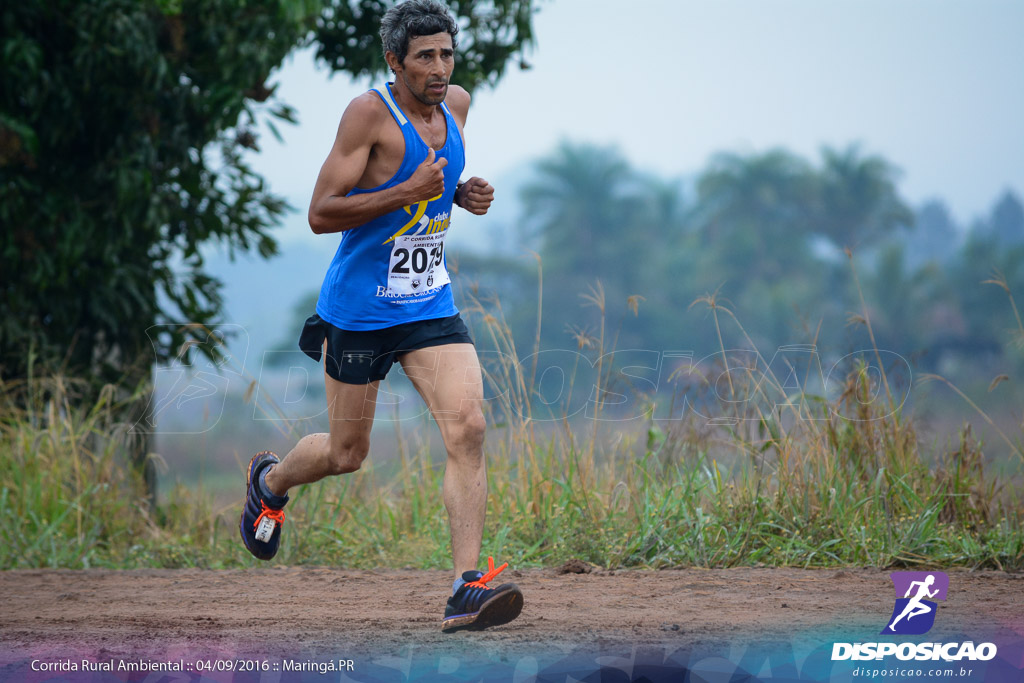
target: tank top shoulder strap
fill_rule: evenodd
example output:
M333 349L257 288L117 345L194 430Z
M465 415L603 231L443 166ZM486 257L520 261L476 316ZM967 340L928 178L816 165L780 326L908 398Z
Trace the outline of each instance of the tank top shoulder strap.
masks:
M373 89L387 106L395 119L399 126L404 128L409 121L395 102L390 92L389 88L386 86L377 87Z
M458 172L460 175L465 163L464 146L458 124L446 102L442 102L440 106L445 114L446 118L448 132L447 137L446 147L449 151L450 157L450 163L458 165L460 167Z

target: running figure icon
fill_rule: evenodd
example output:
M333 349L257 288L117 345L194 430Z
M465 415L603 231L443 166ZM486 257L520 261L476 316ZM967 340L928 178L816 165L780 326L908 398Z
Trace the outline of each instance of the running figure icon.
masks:
M923 597L932 598L936 596L939 591L937 587L934 591L928 591L935 581L935 575L929 574L924 581L915 581L911 583L904 597L910 599L901 613L889 624L888 629L895 632L895 624L905 617L908 621L914 617L934 611L932 607L922 602ZM915 586L918 587L916 595L911 597L911 594L914 590Z

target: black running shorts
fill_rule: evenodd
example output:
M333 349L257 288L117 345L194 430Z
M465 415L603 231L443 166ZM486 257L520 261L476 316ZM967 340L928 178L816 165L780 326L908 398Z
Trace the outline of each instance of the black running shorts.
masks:
M418 349L441 345L473 342L460 315L456 314L450 317L405 323L377 330L361 331L343 330L325 321L316 314L307 319L299 339L299 349L319 363L323 350L323 341L327 340L325 368L328 375L341 382L352 384L364 384L383 379L401 354Z

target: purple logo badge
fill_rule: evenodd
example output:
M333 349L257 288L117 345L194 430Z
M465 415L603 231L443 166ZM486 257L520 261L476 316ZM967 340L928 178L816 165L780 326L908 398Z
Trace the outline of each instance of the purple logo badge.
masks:
M895 590L895 605L887 626L880 634L920 635L928 632L933 626L937 609L936 600L946 600L949 583L948 576L944 572L933 571L929 572L893 572L891 576Z

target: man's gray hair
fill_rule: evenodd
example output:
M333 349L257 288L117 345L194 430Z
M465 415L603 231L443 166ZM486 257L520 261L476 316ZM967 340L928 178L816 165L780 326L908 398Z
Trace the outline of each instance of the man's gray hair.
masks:
M413 38L447 32L451 36L453 48L457 46L456 35L459 30L458 25L445 6L436 0L408 0L388 10L381 22L380 34L384 53L393 52L401 64L407 55L409 42Z

